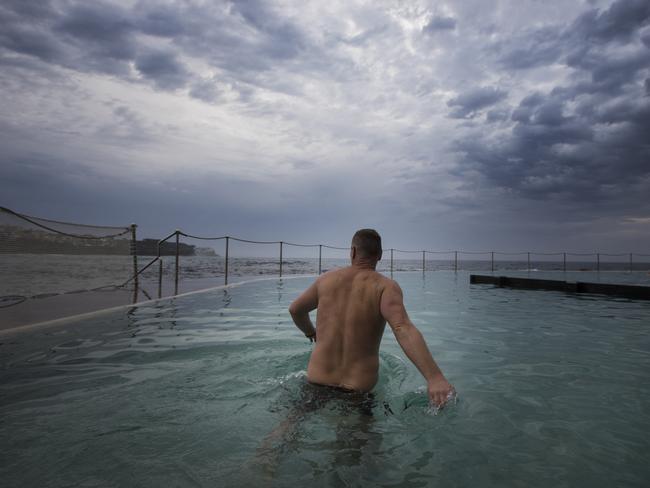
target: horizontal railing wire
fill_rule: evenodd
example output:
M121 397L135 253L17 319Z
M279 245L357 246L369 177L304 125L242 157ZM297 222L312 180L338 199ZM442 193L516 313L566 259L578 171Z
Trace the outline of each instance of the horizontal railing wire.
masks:
M132 231L130 227L121 228L123 227L94 226L83 224L76 224L68 222L63 222L39 218L28 216L24 214L20 214L4 207L0 207L0 210L8 213L31 224L54 233L74 238L85 239L95 239L95 240L112 238L122 236ZM93 236L85 234L77 234L67 233L49 226L47 226L36 221L36 219L46 222L78 227L106 229L123 229L122 231L117 233L99 236Z
M318 247L321 245L317 244L300 244L288 242L284 241L283 243L286 245L298 247Z
M54 224L67 225L78 227L94 228L99 229L124 229L128 231L130 227L116 226L108 226L87 224L83 224L61 221L55 220L32 216L23 213L19 213L12 210L8 208L0 206L0 211L3 211L23 219L29 219L31 223L34 223L34 225L40 225L31 221L37 220Z
M179 235L181 235L190 238L202 240L220 240L228 238L228 236L212 237L205 237L188 234L184 232L179 231Z
M450 250L446 251L434 250L416 250L393 248L385 248L384 251L390 251L390 273L394 270L395 253L422 254L422 270L426 271L426 255L449 255L455 271L459 269L460 257L465 256L490 256L487 261L491 262L491 270L495 271L496 256L527 256L527 269L530 270L532 264L531 257L548 256L563 256L563 270L567 272L567 257L578 257L597 256L596 266L600 271L600 256L617 257L630 255L630 269L632 269L632 254L581 253L514 251L510 252L502 251L468 251ZM290 246L306 248L319 248L318 265L318 272L321 273L322 261L322 249L349 251L350 247L335 246L328 244L308 244L277 240L273 241L247 239L231 236L223 236L211 238L189 234L178 230L178 234L191 238L207 240L217 240L226 239L225 276L226 285L228 278L229 241L265 245L280 245L279 254L279 274L282 276L284 262L283 257L283 246Z
M137 270L137 262L132 276L126 281L120 285L108 285L91 289L90 291L97 291L101 289L118 288L126 286L129 282L134 281L137 288L138 276L159 261L159 295L160 297L163 269L161 255L161 245L170 239L175 237L175 294L178 294L178 285L180 264L179 240L181 236L190 239L209 241L220 241L225 240L225 284L228 278L229 241L251 244L266 245L279 245L279 272L282 277L284 260L282 247L287 246L306 248L319 248L318 263L318 273L322 273L322 250L350 251L351 246L336 246L328 244L309 244L275 240L254 240L231 236L217 236L213 237L191 234L181 230L176 230L163 239L158 241L157 255L142 268ZM461 256L491 256L487 259L475 260L466 262L492 262L492 271L495 271L495 256L527 256L527 268L531 269L531 257L547 256L562 256L563 270L567 271L567 257L595 257L596 270L600 270L601 262L600 257L629 257L629 270L633 270L633 257L650 257L650 254L632 253L598 253L514 251L510 252L502 251L424 250L418 250L391 248L385 248L384 251L390 251L390 273L394 271L394 253L421 254L422 271L426 271L426 255L448 255L449 259L444 260L452 263L455 271L459 269ZM70 237L85 239L104 239L122 236L132 232L132 251L136 257L135 223L128 227L97 226L64 222L33 217L0 207L0 210L13 215L33 225L55 233ZM54 228L41 222L87 228L124 230L116 233L103 236L81 235L65 232ZM15 295L0 297L0 302L8 298L12 298L16 300L44 296L40 294L29 297ZM0 305L3 308L10 305ZM45 295L52 296L58 293Z
M279 244L283 241L259 241L244 239L233 237L229 237L229 239L234 241L247 243L258 244Z
M136 231L137 225L133 224L120 226L114 226L83 224L32 216L0 206L0 253L37 254L57 254L90 256L105 255L130 255L132 259L132 269L131 276L135 277L137 286L138 265L137 260ZM97 286L91 282L87 288L68 290L59 283L57 287L65 290L44 291L40 293L25 293L0 296L0 308L7 308L33 298L43 298L87 292L119 289L122 285L113 283ZM83 276L92 280L97 277ZM37 290L40 284L35 283Z

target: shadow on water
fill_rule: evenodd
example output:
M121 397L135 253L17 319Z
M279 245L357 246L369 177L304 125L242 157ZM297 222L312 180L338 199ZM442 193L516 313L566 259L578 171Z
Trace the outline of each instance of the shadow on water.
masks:
M377 416L388 415L389 407L384 412L371 395L342 392L308 384L304 378L300 378L298 387L294 384L282 401L291 403L290 407L282 409L283 418L261 441L250 464L252 471L266 483L277 482L279 487L286 475L293 476L291 473L297 460L311 471L310 478L328 478L332 486L346 486L351 481L346 474L373 462L373 456L381 450L383 435L377 427Z
M267 404L267 411L273 415L274 423L269 423L268 431L256 442L256 446L239 481L260 483L266 486L285 486L299 479L309 479L318 486L356 486L360 483L377 486L386 481L383 477L388 473L396 480L404 476L398 468L388 467L395 446L405 445L443 421L443 417L434 419L424 387L412 391L405 382L409 374L409 368L401 358L392 354L380 353L380 380L372 394L349 392L308 384L304 371L295 371L296 366L304 367L308 358L307 354L295 355L279 364L281 372L294 371L277 379L277 393ZM426 482L411 479L409 486L427 486Z

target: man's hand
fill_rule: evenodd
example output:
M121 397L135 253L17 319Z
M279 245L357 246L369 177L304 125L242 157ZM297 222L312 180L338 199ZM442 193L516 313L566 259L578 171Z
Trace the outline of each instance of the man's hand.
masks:
M446 404L451 394L455 393L454 387L446 380L444 376L440 375L428 382L428 394L430 399L436 407L441 408Z
M315 343L316 341L316 333L314 330L313 334L309 335L306 335L306 336L310 341L310 343Z

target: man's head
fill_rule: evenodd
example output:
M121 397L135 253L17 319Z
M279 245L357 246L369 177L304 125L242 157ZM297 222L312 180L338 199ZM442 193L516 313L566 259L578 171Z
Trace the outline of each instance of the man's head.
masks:
M382 253L381 236L373 229L359 229L354 235L352 241L351 258L353 262L360 259L375 262L381 260Z

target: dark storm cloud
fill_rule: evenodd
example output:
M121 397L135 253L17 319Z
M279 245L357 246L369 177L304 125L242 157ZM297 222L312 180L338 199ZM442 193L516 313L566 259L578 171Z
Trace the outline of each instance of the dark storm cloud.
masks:
M138 27L142 32L169 39L176 48L187 55L201 59L222 72L222 81L265 85L267 81L262 78L265 72L301 56L305 65L316 67L322 62L314 51L315 47L308 42L300 27L276 12L268 2L247 0L234 2L217 2L205 4L179 3L160 8L157 2L140 2L134 10ZM203 79L193 91L200 99L209 91L210 80Z
M74 4L67 8L69 4L58 4L54 2L34 2L34 6L27 11L16 3L3 4L0 11L3 33L0 37L0 46L10 52L36 57L45 62L84 72L99 72L122 76L129 75L129 61L132 61L137 51L137 44L134 37L134 27L128 19L128 13L119 7L99 2L90 2L86 4Z
M51 33L48 24L49 18L57 15L47 1L41 3L35 2L7 1L0 4L0 45L8 51L35 57L48 62L54 62L63 57L62 47Z
M177 58L175 54L171 52L161 51L152 51L140 55L136 58L135 63L136 68L145 78L149 79L158 87L162 89L174 89L183 87L190 78L190 75L182 63Z
M162 5L157 2L141 1L131 9L104 2L27 2L4 2L0 9L0 47L7 52L37 58L44 62L83 72L105 73L133 81L140 78L163 90L172 90L184 87L191 83L203 86L193 88L193 95L203 99L209 91L209 79L199 80L178 58L182 55L199 58L225 73L223 78L257 84L265 84L258 74L301 55L307 48L307 42L299 27L274 12L265 2L250 1L218 2L201 5L181 2ZM143 33L171 41L164 50L154 50L142 38ZM322 57L314 56L313 67L323 62Z
M566 26L550 25L525 30L511 39L499 42L492 47L499 53L502 66L509 69L525 69L548 65L561 61L565 57L569 58L567 64L572 65L597 61L595 54L598 47L610 43L627 43L637 36L639 29L650 23L650 3L646 0L617 0L606 10L591 9Z
M491 87L479 87L465 92L448 101L447 105L453 108L449 116L453 118L471 118L477 115L480 110L493 105L505 98L507 95L506 91Z
M571 30L577 31L577 35L586 39L608 42L613 40L626 41L636 34L637 29L650 23L650 3L646 0L617 0L606 10L602 12L594 9L582 15L573 23Z
M90 220L96 220L115 200L128 201L120 215L129 215L149 205L153 213L208 215L218 204L245 225L297 226L296 208L304 213L301 223L316 221L324 229L368 216L396 224L403 236L412 218L420 218L414 228L431 229L431 219L448 218L437 234L496 220L512 230L502 236L521 235L521 221L550 212L545 230L580 211L588 223L610 214L622 221L645 222L650 214L648 155L650 87L650 30L647 1L626 0L585 2L503 0L496 9L485 2L450 2L441 12L430 2L329 2L149 0L5 0L0 5L0 80L5 102L0 110L0 193L18 206L87 208L83 203L102 198ZM266 219L269 200L286 204L274 220ZM40 205L32 198L34 194L47 196Z
M640 42L639 29L650 21L650 1L620 0L604 11L593 10L581 16L561 35L562 41L555 44L550 40L545 48L534 47L540 31L531 35L524 48L534 61L512 65L521 53L521 46L516 46L500 60L513 68L533 67L546 63L561 62L573 72L566 82L547 92L536 92L523 97L510 116L514 124L509 132L496 138L486 134L475 134L455 141L453 148L462 155L459 175L481 175L487 185L527 198L561 201L568 205L564 209L592 207L591 211L644 213L650 210L650 152L650 99L646 96L650 51Z

